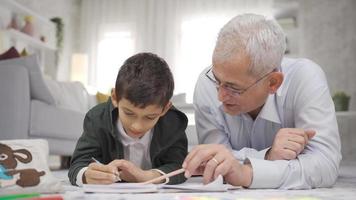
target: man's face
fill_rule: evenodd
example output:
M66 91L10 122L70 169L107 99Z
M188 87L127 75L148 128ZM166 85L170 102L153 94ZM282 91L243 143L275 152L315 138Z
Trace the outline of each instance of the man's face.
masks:
M234 56L227 61L222 63L215 62L213 61L213 65L212 72L216 80L220 83L220 87L218 87L218 99L222 102L223 106L225 112L231 115L239 115L237 114L252 112L262 107L265 102L267 98L269 93L268 86L268 74L264 77L256 77L251 75L248 71L250 63L249 57L244 54L238 54ZM241 91L241 94L233 93L228 89L232 87L234 91Z
M133 138L139 138L143 136L147 131L154 127L158 120L165 112L164 108L157 105L149 105L144 108L137 107L133 105L130 101L124 98L120 99L117 104L119 112L119 118L127 135Z

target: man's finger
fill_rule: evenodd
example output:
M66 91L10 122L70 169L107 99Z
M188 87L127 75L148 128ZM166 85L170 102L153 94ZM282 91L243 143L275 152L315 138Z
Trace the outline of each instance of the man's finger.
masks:
M306 135L307 135L309 140L315 136L316 135L316 131L312 130L305 130Z
M200 146L197 146L193 148L186 157L184 161L183 162L182 167L185 168L186 168L187 164L188 163L189 163L192 158L195 157L196 152L197 153Z
M214 177L215 180L219 175L225 176L228 173L231 168L232 165L231 160L225 159L227 160L224 160L220 165L219 164L215 170Z
M305 133L303 136L294 134L288 134L287 139L289 140L287 141L292 141L300 144L304 146L305 144L306 146L306 142L305 138L306 140Z
M283 149L282 151L282 155L283 159L287 160L291 160L296 158L297 156L296 152L293 151L288 149Z
M186 178L189 178L196 170L200 165L211 158L212 158L215 153L215 151L211 151L211 149L199 149L196 153L195 151L193 158L192 156L188 163L187 161L186 163L185 170L186 168L185 174Z
M218 160L217 162L215 158L210 160L206 163L206 164L203 174L203 183L205 184L210 183L213 179L214 181L214 174L216 167L220 164Z
M288 132L288 133L297 137L300 136L298 137L302 137L304 138L304 142L303 142L305 146L307 144L309 139L308 136L305 131L297 129L292 129L292 130Z
M304 144L300 144L296 142L289 140L286 144L285 142L284 149L288 149L293 151L297 153L298 155L304 148Z

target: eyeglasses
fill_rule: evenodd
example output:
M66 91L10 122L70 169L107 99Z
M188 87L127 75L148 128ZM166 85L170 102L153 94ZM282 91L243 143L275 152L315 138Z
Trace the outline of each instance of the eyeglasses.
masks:
M262 77L255 81L254 83L243 89L238 89L233 87L233 86L222 83L218 80L216 80L215 76L212 71L212 65L209 70L205 73L206 77L215 84L217 89L218 89L221 87L223 87L231 96L235 96L235 97L243 95L246 91L256 85L262 80L266 77L273 72L277 71L278 69L276 68L262 76Z

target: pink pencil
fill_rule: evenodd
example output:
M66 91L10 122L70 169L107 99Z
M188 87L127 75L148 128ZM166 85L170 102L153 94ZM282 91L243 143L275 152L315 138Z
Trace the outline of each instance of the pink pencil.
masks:
M145 182L142 182L142 184L150 184L155 182L160 181L173 176L183 173L186 170L182 168L177 170L176 170L164 175L158 177Z

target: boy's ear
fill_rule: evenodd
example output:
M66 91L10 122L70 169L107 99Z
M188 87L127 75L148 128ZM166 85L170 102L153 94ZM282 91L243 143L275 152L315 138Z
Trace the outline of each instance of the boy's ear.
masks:
M113 107L118 107L118 105L116 93L114 88L111 92L111 98L112 104L115 106Z
M274 72L271 74L271 78L269 80L269 93L272 94L276 93L278 89L281 85L283 81L284 78L283 73L279 72Z
M173 102L169 101L164 108L163 111L160 116L162 116L166 114L167 111L168 113L168 110L172 107L172 103Z

